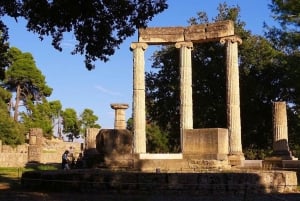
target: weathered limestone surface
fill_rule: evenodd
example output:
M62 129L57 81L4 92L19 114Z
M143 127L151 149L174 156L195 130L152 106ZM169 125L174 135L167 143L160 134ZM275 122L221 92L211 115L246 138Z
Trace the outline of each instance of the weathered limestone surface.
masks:
M85 144L85 149L95 149L96 147L96 137L98 134L100 130L99 128L88 128L86 129Z
M149 44L153 44L170 43L174 43L178 41L184 41L184 31L185 31L184 27L160 27L152 28L154 27L150 27L143 29L139 29L139 42L145 42Z
M117 191L119 195L127 192L132 194L146 192L148 197L149 192L162 194L167 193L182 193L198 195L240 195L241 197L256 194L295 192L297 188L297 179L296 172L282 171L258 171L238 172L224 172L220 171L212 172L203 172L175 173L163 172L157 173L155 169L152 173L146 172L103 171L95 168L90 170L51 171L31 171L23 173L22 178L22 182L23 188L30 188L31 190L64 191L78 192L86 189L89 192L113 192ZM278 193L272 199L277 198Z
M16 147L12 147L8 145L2 145L2 149L0 146L0 167L24 167L30 162L38 162L43 164L52 163L61 163L61 156L64 151L72 146L76 158L81 151L82 144L77 142L65 142L60 139L56 139L54 138L50 140L44 138L40 147L35 144L29 145L30 144L17 145ZM31 138L31 142L36 141L36 139L32 140ZM33 146L34 152L32 149ZM32 154L35 156L34 158ZM1 140L0 143L1 145Z
M186 129L184 133L184 148L183 153L185 158L193 156L197 158L216 160L227 160L228 150L228 130L221 128L208 128L206 129Z
M43 138L43 133L42 129L38 128L32 128L31 130L30 128L29 139L29 146L30 144L28 151L28 161L31 162L40 162L41 160L41 154Z
M145 67L144 52L148 46L146 43L132 43L131 48L133 52L133 108L133 116L134 138L134 153L146 153L146 126L145 103Z
M286 103L284 102L274 102L273 105L273 151L276 152L286 152L287 155L289 153L288 136L287 114L286 111Z
M176 48L180 48L180 67L179 65L180 71L180 126L181 144L181 148L184 149L184 141L183 134L185 129L192 129L193 127L193 108L192 87L192 74L191 53L193 45L191 42L181 42L175 44Z
M194 25L187 27L148 27L143 29L139 29L139 36L138 41L147 43L151 45L154 44L164 44L180 42L184 41L188 41L196 43L218 40L222 37L234 35L234 26L232 21L222 21L210 24Z
M118 103L114 104L111 104L111 108L115 110L115 114L114 129L126 129L126 121L125 110L129 108L128 104L125 104Z
M245 160L242 152L241 133L240 105L239 77L238 62L238 43L241 43L241 39L236 36L232 37L226 37L221 39L220 42L226 45L226 67L227 77L226 75L227 81L226 80L227 88L227 123L229 138L229 153L232 157L234 161Z
M98 152L101 156L101 159L103 163L104 163L106 167L131 167L133 162L132 153L133 155L133 139L132 134L129 130L123 129L101 129L99 133L96 138L96 147Z
M272 163L273 160L273 166L274 165L278 166L283 167L282 160L297 160L297 158L293 157L288 144L288 127L287 122L286 103L284 102L274 102L273 105L273 151L272 156L265 159L265 163Z

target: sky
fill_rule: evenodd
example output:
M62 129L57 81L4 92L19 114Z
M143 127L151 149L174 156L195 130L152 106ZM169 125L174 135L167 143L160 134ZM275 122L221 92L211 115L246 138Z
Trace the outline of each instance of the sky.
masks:
M60 100L64 109L69 108L74 108L79 116L86 108L93 110L95 115L99 118L98 122L102 128L114 128L114 111L109 105L113 103L125 103L129 105L129 109L126 110L126 119L130 118L132 113L133 63L132 53L130 50L130 44L138 40L137 33L133 36L129 38L117 49L115 53L108 62L97 61L95 69L90 71L85 68L84 57L80 55L70 55L76 39L70 34L66 34L62 44L64 50L60 52L54 49L51 44L51 39L47 38L41 41L36 34L27 31L25 22L20 20L16 23L14 19L6 17L4 21L9 28L9 33L10 37L9 41L10 45L18 48L23 52L29 52L33 55L37 66L46 78L47 85L54 89L47 101ZM246 24L246 29L257 35L263 35L263 23L265 22L269 25L274 25L275 23L272 18L272 14L268 6L272 0L211 0L207 1L203 0L168 0L169 7L163 13L156 15L148 25L149 27L170 26L188 26L188 19L196 16L199 11L206 11L210 20L217 15L217 8L219 4L225 2L230 6L239 5L241 10L240 14L241 18ZM145 53L146 67L146 71L151 70L151 64L150 57L155 47L149 46Z

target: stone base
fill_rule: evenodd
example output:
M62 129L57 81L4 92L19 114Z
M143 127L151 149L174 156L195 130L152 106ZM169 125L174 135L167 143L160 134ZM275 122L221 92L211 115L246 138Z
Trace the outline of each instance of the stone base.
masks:
M135 161L134 169L143 172L157 172L159 169L159 172L200 172L210 170L219 170L230 169L231 167L228 163L228 161L211 160L191 159L145 159L141 160Z
M183 137L183 148L182 152L186 158L191 158L190 156L205 160L227 160L228 150L228 130L223 128L205 128L203 129L185 129Z
M286 168L295 168L295 167L299 168L300 166L300 161L299 161L296 159L290 160L286 160L281 157L277 157L273 156L274 157L268 157L263 160L263 168L267 169Z
M240 154L233 154L228 156L228 160L230 165L233 166L237 166L241 167L245 165L244 164L245 158L243 154L242 153Z
M272 157L268 157L272 160L298 160L298 158L294 157L291 152L292 151L286 150L276 150L278 151L273 151L272 155L270 156Z
M110 192L116 192L120 197L120 193L129 193L132 195L143 192L161 194L169 192L173 194L177 192L181 194L186 192L186 195L194 194L201 195L219 195L224 196L232 194L242 196L256 194L294 192L297 190L297 179L296 172L288 171L249 171L245 172L239 171L222 171L194 173L165 173L157 171L153 173L143 172L138 172L112 171L97 169L84 169L86 170L52 171L29 171L23 173L21 182L24 189L29 189L35 191L84 192L93 192L97 193ZM219 197L219 200L223 197Z

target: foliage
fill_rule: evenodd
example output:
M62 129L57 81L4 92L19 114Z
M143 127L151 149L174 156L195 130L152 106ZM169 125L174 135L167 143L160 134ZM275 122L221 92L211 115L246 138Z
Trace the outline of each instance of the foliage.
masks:
M78 118L77 119L77 114L75 110L72 108L66 108L62 113L61 115L63 119L63 133L67 134L67 136L69 139L69 141L73 141L74 137L76 137L76 138L80 136L80 122Z
M146 0L142 1L132 0L125 0L115 1L105 0L101 1L97 0L78 0L80 1L66 0L63 1L59 0L48 1L42 0L28 0L24 1L16 0L4 1L0 3L0 16L7 15L15 18L22 17L27 20L27 29L37 34L42 39L46 36L52 36L52 45L58 50L62 51L61 42L63 39L64 33L73 32L74 38L78 41L71 54L84 54L86 66L89 70L95 67L92 63L98 59L107 61L109 56L113 55L116 48L128 37L133 35L136 28L145 27L148 22L157 14L161 12L167 8L166 0ZM0 26L5 27L1 21L0 21Z
M7 104L9 104L10 100L11 99L12 95L9 91L5 90L4 88L0 86L0 100Z
M31 128L42 128L44 137L51 139L53 135L53 131L52 118L51 110L49 102L45 99L40 103L34 104L30 101L27 101L28 105L29 113L22 112L22 119L25 126L28 131Z
M265 148L265 149L254 147L256 146L252 146L248 147L249 148L243 150L244 155L247 161L248 160L262 160L269 156L271 156L272 152L272 149L268 147Z
M162 131L160 127L157 125L153 123L147 123L146 126L146 147L147 153L164 153L169 152L168 141L168 134ZM127 121L127 129L133 132L133 118L129 118Z
M284 69L281 76L285 78L283 83L285 89L290 95L284 99L288 104L289 137L289 142L292 144L300 144L300 138L298 134L300 131L300 100L299 96L300 90L300 70L299 66L300 58L300 30L299 32L300 24L300 1L294 0L283 0L285 1L277 0L272 0L270 7L273 14L275 20L279 23L280 27L275 26L271 27L265 24L266 30L265 35L270 42L272 43L273 47L282 53L275 65Z
M10 116L8 106L11 97L11 93L4 89L4 88L0 87L0 140L2 140L2 143L8 145L12 145L12 146L24 143L25 141L25 130L22 124L15 122L14 121Z
M154 124L147 124L146 128L147 148L147 153L164 153L168 152L168 141L167 134L162 132L158 126Z
M7 109L7 106L0 98L0 140L2 140L2 143L8 145L12 145L12 146L20 144L23 144L25 141L25 130L22 124L19 123L14 121L10 116Z
M0 21L0 81L4 79L5 75L5 71L8 65L8 59L7 54L9 47L9 45L7 41L8 39L8 30L6 26L5 26L1 20ZM0 7L0 17L2 12ZM0 6L1 8L1 4Z
M14 106L14 120L17 121L19 113L19 108L21 101L28 110L27 101L40 101L44 97L50 96L53 90L48 86L46 84L45 78L42 74L40 70L36 67L34 59L30 53L22 53L18 48L13 47L8 51L10 63L9 67L6 71L4 80L5 88L10 91L16 93L16 100Z
M50 101L49 104L51 112L52 117L54 118L58 118L60 115L62 109L62 105L60 101L58 100L53 100L55 101Z
M86 134L86 129L89 128L101 128L101 126L95 122L99 119L98 118L96 115L95 116L93 110L89 109L84 109L85 110L81 113L80 117L80 120L82 128L82 132L80 132Z

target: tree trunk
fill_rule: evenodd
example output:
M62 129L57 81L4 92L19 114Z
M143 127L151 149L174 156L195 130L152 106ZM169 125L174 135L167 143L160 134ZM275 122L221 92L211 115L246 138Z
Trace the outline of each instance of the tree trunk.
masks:
M16 121L17 123L18 119L18 111L20 99L21 89L20 85L17 85L16 96L16 100L14 110L14 121Z

